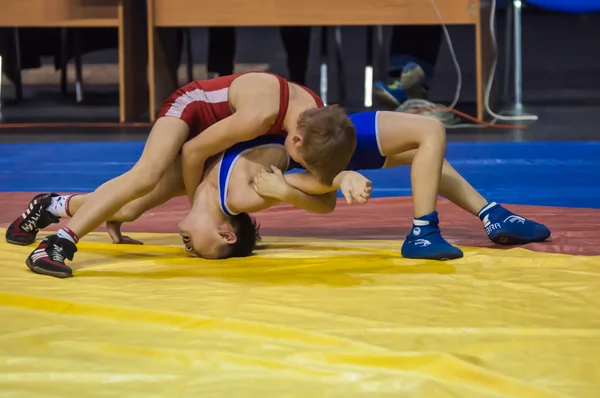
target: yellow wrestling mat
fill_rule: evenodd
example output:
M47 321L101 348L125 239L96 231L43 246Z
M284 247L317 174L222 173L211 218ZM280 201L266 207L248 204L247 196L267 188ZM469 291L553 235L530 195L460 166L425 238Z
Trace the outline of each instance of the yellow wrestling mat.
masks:
M338 241L266 238L264 248L251 258L214 261L187 258L177 235L137 234L146 246L110 245L105 234L93 234L79 245L74 278L62 280L30 273L23 261L34 246L21 247L0 243L0 397L30 398L157 397L230 398L245 397L423 397L427 398L548 397L596 398L600 396L600 277L600 258L537 253L521 249L507 250L465 248L465 258L454 262L413 261L400 258L396 241Z

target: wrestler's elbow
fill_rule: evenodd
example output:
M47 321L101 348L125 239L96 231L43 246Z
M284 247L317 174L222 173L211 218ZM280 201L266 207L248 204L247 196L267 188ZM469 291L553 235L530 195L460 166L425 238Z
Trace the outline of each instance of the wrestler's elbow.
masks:
M332 213L335 209L337 201L336 194L336 192L332 192L325 194L321 195L322 199L322 203L323 205L320 214L328 214Z

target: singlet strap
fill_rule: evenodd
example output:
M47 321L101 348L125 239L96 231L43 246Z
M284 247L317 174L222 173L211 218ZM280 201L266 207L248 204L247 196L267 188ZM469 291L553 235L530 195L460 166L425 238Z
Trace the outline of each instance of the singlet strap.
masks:
M267 133L268 134L274 134L278 133L283 130L283 123L286 116L289 104L289 86L287 80L279 76L275 75L279 81L280 85L280 93L279 112L277 118L271 126Z

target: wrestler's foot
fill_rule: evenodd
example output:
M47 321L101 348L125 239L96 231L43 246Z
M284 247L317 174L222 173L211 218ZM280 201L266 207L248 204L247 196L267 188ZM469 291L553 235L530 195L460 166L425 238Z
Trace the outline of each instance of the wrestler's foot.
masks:
M407 237L402 247L401 252L402 256L406 258L421 259L444 260L450 260L464 257L463 253L460 249L449 244L442 236L439 227L438 212L434 212L415 220L411 232Z
M404 66L400 79L395 79L388 84L380 81L375 83L374 92L383 102L395 108L408 99L427 99L427 91L424 85L425 74L422 68L417 63L411 62Z
M479 217L484 223L485 229L488 235L489 239L498 244L507 245L520 245L535 242L542 242L548 239L551 235L551 231L544 225L525 218L515 214L496 203L492 202L482 209L479 213Z
M59 218L54 216L49 212L46 209L51 202L53 197L59 196L53 193L49 194L38 194L32 199L27 208L20 217L13 221L7 230L5 236L7 242L16 245L28 245L34 242L39 231L53 223L59 222Z
M29 256L26 261L26 265L34 272L40 274L47 275L59 278L66 278L72 276L72 269L65 264L65 258L72 261L77 248L75 244L68 239L60 238L56 235L50 235L43 240L37 248Z

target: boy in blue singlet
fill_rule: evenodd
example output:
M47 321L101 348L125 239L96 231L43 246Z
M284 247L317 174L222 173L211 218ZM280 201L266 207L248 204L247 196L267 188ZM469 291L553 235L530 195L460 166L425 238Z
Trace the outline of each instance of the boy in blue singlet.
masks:
M413 226L402 247L402 255L407 258L444 260L463 257L462 251L446 242L440 232L438 214L435 210L436 206L437 192L463 209L480 218L489 237L495 243L507 245L517 245L545 241L552 234L546 226L515 214L495 202L488 201L475 190L443 157L446 144L444 125L432 118L410 114L380 111L382 112L366 112L349 115L357 131L357 147L346 170L366 170L411 165L411 183L413 190L413 204L415 216ZM431 202L416 202L415 197L415 188L422 189L424 184L415 184L415 165L423 160L419 156L422 148L439 147L440 158L441 177L426 184L426 189L435 189L436 194ZM331 188L318 183L315 178L304 172L286 176L286 181L307 194L316 194L328 192ZM302 168L296 164L291 167Z

